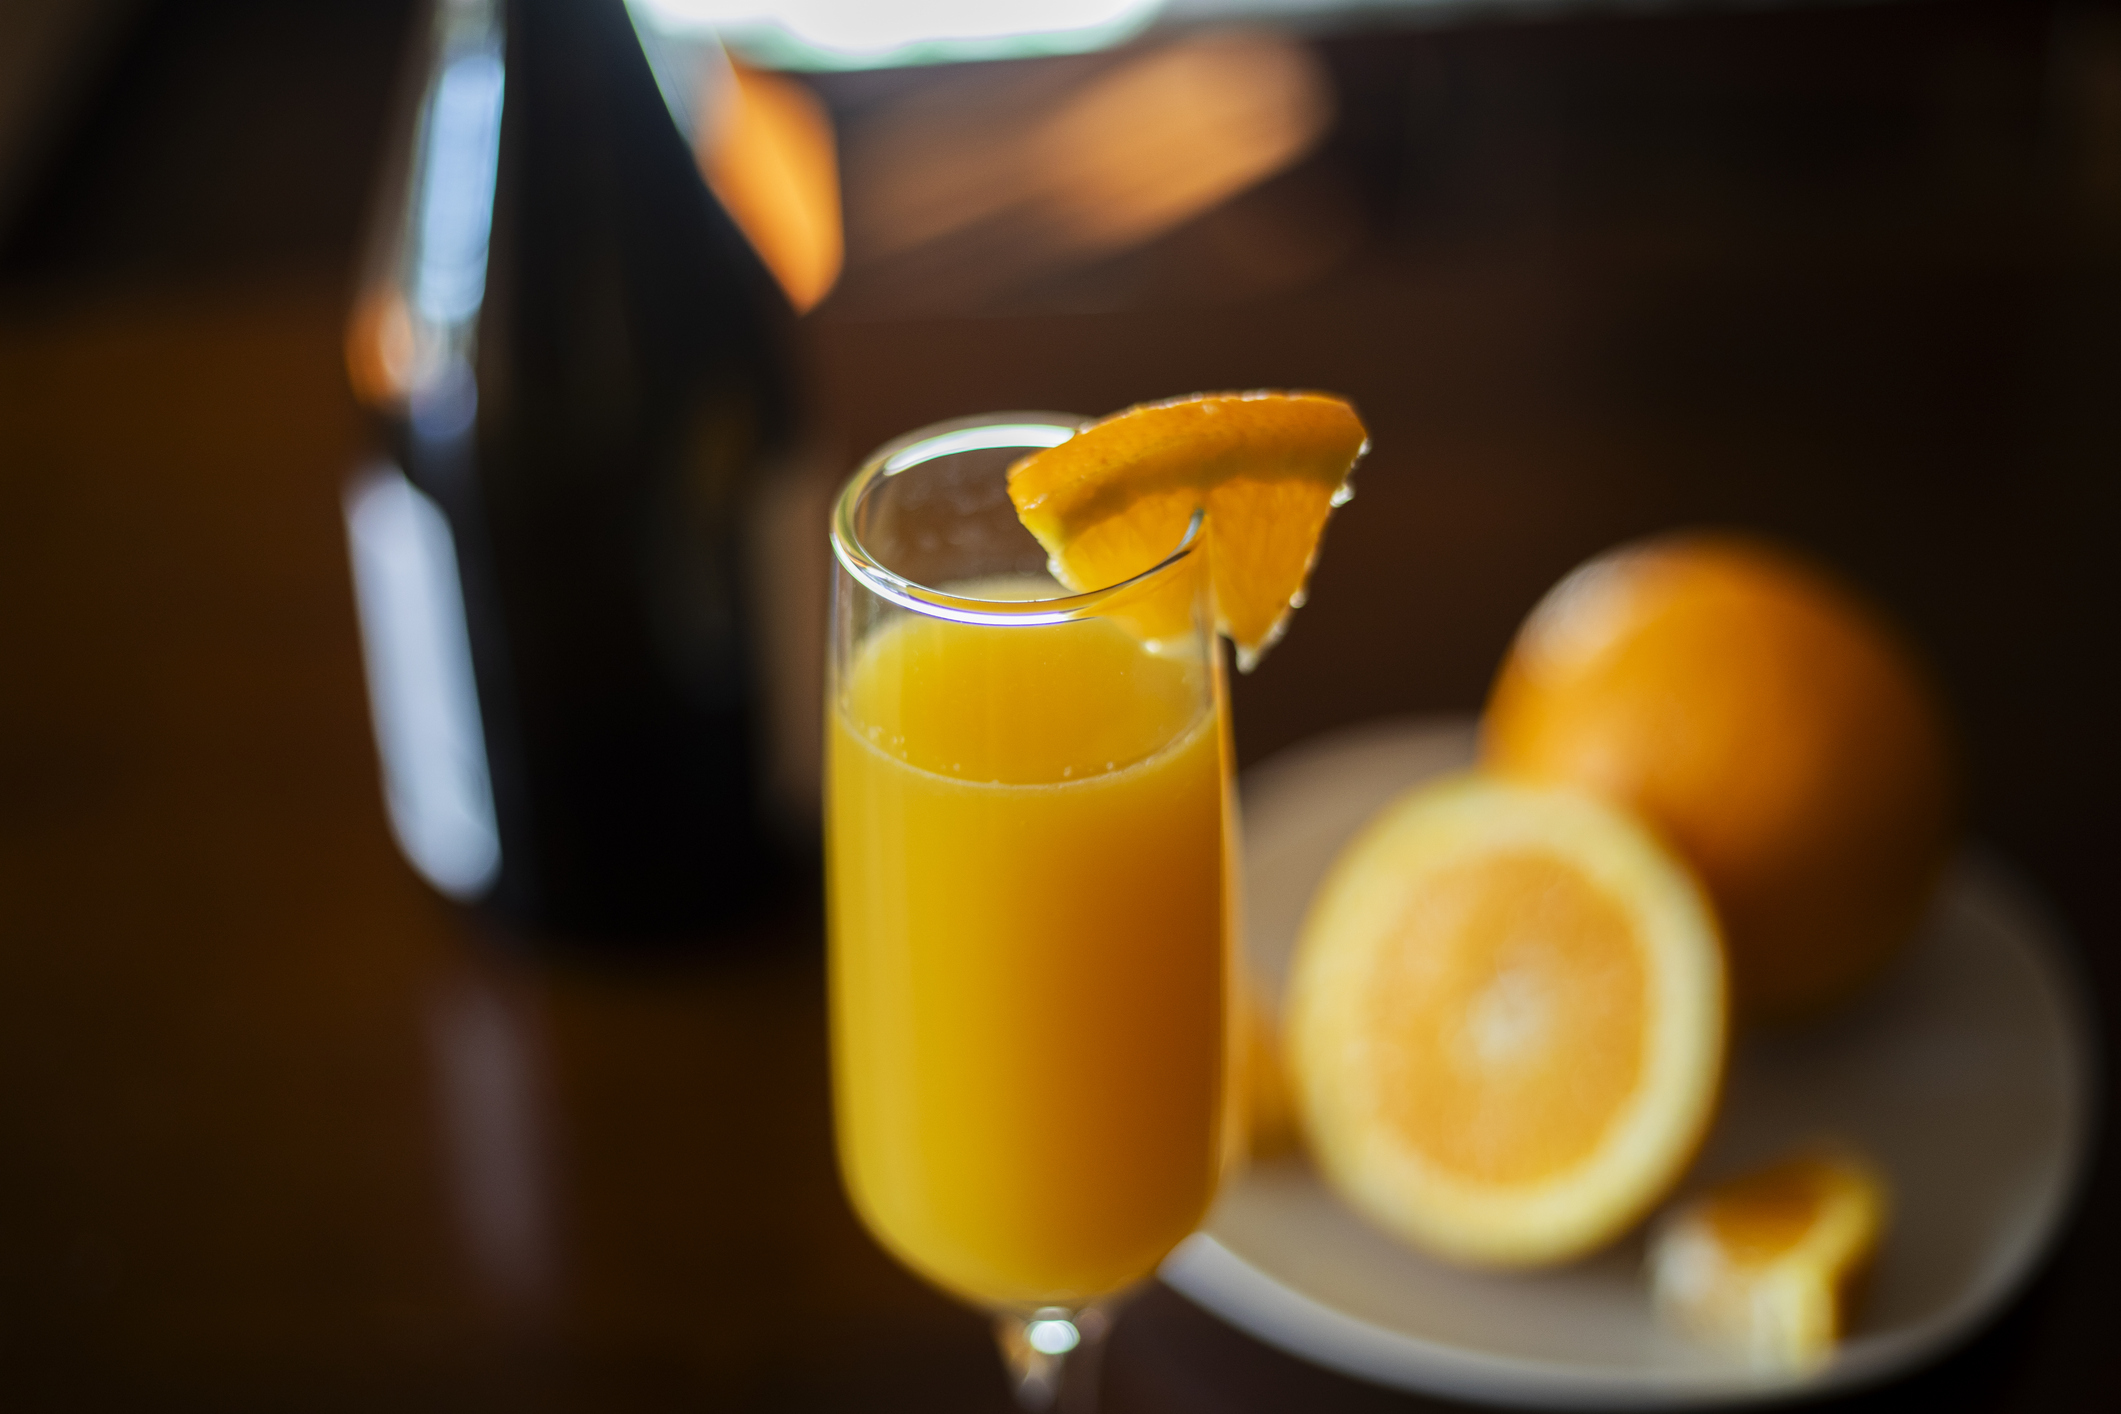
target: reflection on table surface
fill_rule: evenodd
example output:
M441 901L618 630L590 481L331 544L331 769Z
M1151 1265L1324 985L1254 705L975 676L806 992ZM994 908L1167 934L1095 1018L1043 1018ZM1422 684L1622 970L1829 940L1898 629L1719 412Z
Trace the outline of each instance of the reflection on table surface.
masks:
M1006 1408L983 1322L907 1276L859 1231L832 1171L818 902L802 883L692 961L534 966L424 889L389 843L364 701L340 498L363 443L340 361L349 264L406 7L180 2L151 7L36 185L0 257L0 1330L10 1396L24 1407ZM1510 629L1561 570L1619 538L1680 523L1741 523L1781 534L1841 566L1909 621L1958 706L1972 763L1974 827L2044 887L2079 940L2096 996L2113 1001L2116 559L2121 279L2121 29L2104 9L1916 4L1480 23L1292 39L1154 33L1137 49L993 67L832 75L810 80L838 127L848 247L841 283L801 324L820 428L810 478L789 491L788 583L822 583L803 525L824 485L860 451L926 421L1002 407L1104 410L1195 388L1306 384L1352 395L1375 438L1296 631L1235 694L1242 759L1382 713L1476 708ZM2002 1323L1944 1366L1856 1402L1970 1408L2107 1406L2115 1394L2092 1314L2100 1274L2120 1259L2107 1162L2056 1265ZM1111 1410L1394 1409L1423 1403L1311 1369L1154 1288L1120 1321L1104 1377ZM1130 155L1153 174L1208 167L1187 201L1129 209L1083 196L1127 175L1091 160L1036 170L1008 155L1125 119L1142 92L1203 76L1261 143L1227 160L1182 124ZM1016 184L907 207L924 155L974 138ZM792 674L814 661L799 599L775 635Z

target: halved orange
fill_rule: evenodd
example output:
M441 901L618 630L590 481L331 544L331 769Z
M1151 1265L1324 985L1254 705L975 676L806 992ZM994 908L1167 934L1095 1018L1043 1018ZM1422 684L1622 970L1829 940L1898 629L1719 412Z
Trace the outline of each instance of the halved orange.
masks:
M1849 1153L1817 1148L1716 1186L1662 1222L1649 1256L1653 1295L1660 1313L1690 1333L1732 1350L1753 1364L1780 1369L1804 1369L1825 1360L1846 1328L1852 1292L1876 1249L1886 1222L1885 1184L1869 1164Z
M1349 402L1320 393L1259 391L1200 395L1137 406L1089 426L1067 442L1023 458L1009 472L1009 493L1023 523L1047 550L1055 577L1080 592L1115 584L1151 568L1177 548L1195 511L1204 510L1218 627L1237 647L1240 668L1249 669L1282 633L1291 610L1299 604L1330 511L1349 497L1348 474L1367 447L1367 434Z
M1725 978L1717 927L1704 895L1684 865L1631 818L1586 796L1467 775L1417 789L1387 807L1344 853L1311 906L1292 971L1287 1043L1298 1105L1314 1158L1346 1201L1384 1228L1443 1258L1471 1265L1520 1266L1563 1261L1595 1249L1631 1226L1672 1188L1706 1132L1719 1091L1726 1050Z

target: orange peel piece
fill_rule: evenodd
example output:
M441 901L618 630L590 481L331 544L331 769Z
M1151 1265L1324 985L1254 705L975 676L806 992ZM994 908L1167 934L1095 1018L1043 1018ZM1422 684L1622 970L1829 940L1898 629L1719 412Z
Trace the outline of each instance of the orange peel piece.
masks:
M1847 1328L1852 1295L1882 1236L1887 1220L1886 1186L1873 1166L1846 1152L1820 1150L1801 1153L1712 1188L1669 1216L1659 1227L1649 1254L1653 1301L1666 1320L1710 1344L1721 1345L1757 1367L1801 1371L1824 1363Z

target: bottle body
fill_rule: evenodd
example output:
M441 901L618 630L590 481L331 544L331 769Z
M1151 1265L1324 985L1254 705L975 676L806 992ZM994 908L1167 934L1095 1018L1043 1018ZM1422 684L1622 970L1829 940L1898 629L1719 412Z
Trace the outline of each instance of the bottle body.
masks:
M379 216L379 239L349 347L355 379L408 483L447 520L498 849L496 866L473 888L436 881L526 930L581 939L680 938L709 931L741 909L771 868L757 807L757 716L743 557L747 512L793 421L784 359L789 312L756 256L707 190L665 106L619 0L444 0L423 59L407 157Z

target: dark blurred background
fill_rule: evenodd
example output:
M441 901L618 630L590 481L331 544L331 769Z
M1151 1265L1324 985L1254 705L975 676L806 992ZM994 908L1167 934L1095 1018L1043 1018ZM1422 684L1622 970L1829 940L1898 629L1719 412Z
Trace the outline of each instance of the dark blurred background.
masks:
M341 358L359 255L417 7L399 0L0 0L0 1389L14 1408L1005 1408L983 1323L907 1277L858 1230L831 1171L817 899L805 873L710 956L643 967L533 967L423 887L393 851L377 784L340 509L341 485L372 444ZM931 420L1004 407L1105 411L1198 388L1303 385L1353 396L1374 431L1358 502L1336 522L1301 626L1235 694L1242 760L1379 713L1475 710L1517 620L1561 572L1614 541L1675 525L1732 524L1777 534L1843 570L1901 617L1944 681L1967 745L1973 829L2043 889L2076 941L2101 1012L2117 1015L2121 769L2121 10L2098 4L1905 0L1867 5L1374 8L1229 29L1174 17L1108 52L796 75L836 133L846 252L835 286L794 326L809 430L792 523L817 525L825 487L872 445ZM2102 1410L2121 1400L2097 1293L2121 1263L2121 1180L2104 1148L2070 1235L2026 1298L1945 1365L1852 1402L1868 1408ZM1121 1322L1105 1379L1113 1410L1390 1409L1423 1405L1302 1366L1156 1290ZM1180 73L1235 105L1165 132L1131 122L1130 96ZM788 739L806 740L807 610L786 619ZM801 533L777 564L793 604L823 586L821 541Z

